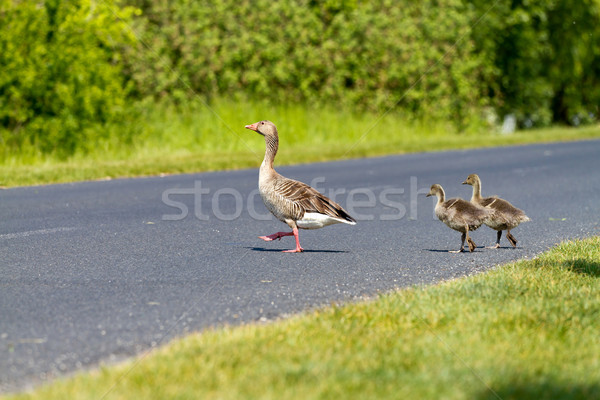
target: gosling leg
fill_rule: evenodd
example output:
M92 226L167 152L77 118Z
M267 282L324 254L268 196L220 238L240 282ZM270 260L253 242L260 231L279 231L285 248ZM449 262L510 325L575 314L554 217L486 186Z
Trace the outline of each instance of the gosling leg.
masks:
M464 244L466 236L466 232L461 234L461 246L459 250L451 250L448 252L453 253L459 253L464 251Z
M510 243L513 247L514 248L516 248L517 241L515 237L510 233L510 230L507 230L506 237Z
M468 226L466 229L466 234L465 232L466 237L469 247L469 251L472 252L475 250L476 246L475 242L472 240L468 234Z
M500 230L498 231L497 232L497 240L495 245L487 247L486 248L492 249L496 249L500 247L500 241L502 233L502 231Z

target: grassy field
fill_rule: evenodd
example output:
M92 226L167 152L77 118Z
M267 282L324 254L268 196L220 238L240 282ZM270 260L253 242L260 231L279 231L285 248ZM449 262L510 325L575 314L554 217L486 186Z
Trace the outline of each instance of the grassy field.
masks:
M198 102L187 103L184 107L154 106L141 110L141 116L107 128L110 132L107 139L94 144L88 153L75 155L66 160L38 153L33 149L21 149L19 153L5 152L0 163L0 185L5 187L99 179L257 167L261 162L264 150L264 141L255 133L244 129L244 125L263 119L270 119L278 125L280 136L280 152L276 161L278 165L413 152L572 140L600 137L600 126L596 125L579 128L557 128L521 131L508 135L478 129L476 133L458 133L452 127L442 124L409 122L400 115L390 113L384 116L366 113L354 113L342 110L312 109L300 106L277 107L254 102L236 103L222 101L211 104L210 108ZM122 130L137 130L133 143L122 144L119 138Z
M291 399L404 398L427 399L600 399L600 237L562 244L533 260L522 261L499 267L491 272L427 287L418 287L379 296L371 301L326 308L266 325L256 324L204 332L179 340L138 359L57 382L32 392L7 398L16 399L163 399L167 398L192 399Z

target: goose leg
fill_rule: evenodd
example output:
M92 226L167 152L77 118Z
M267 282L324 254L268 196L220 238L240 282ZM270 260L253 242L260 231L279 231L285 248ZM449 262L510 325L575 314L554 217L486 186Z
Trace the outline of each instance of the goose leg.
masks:
M295 234L292 232L277 232L277 233L270 235L264 236L260 236L258 237L266 241L270 241L277 240L275 239L281 240L282 237L287 236L292 236Z
M294 235L296 242L296 248L291 250L287 250L283 252L286 252L292 253L297 252L301 252L304 250L300 245L299 241L299 237L298 228L294 226L292 234Z
M497 232L497 240L495 245L493 246L489 246L485 248L495 249L500 247L500 238L501 240L502 231L500 230L498 231Z
M510 232L510 230L507 230L506 237L510 243L515 249L516 247L517 241L514 237Z
M464 244L466 236L466 233L462 233L461 236L461 246L459 250L451 250L448 252L453 253L459 253L464 251Z

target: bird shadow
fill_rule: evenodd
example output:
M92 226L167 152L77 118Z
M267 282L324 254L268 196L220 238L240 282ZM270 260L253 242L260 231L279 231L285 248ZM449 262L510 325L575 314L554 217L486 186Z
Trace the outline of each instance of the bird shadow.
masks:
M304 252L302 253L348 253L348 251L340 250L322 250L306 249L302 251ZM286 250L269 248L259 247L245 247L245 248L253 251L264 252L276 252L280 253Z
M450 253L450 251L455 250L457 249L449 249L451 250L445 249L424 249L422 250L431 252L440 253L459 254L461 253ZM485 246L477 246L476 249L485 249ZM468 249L464 249L466 250L462 253L470 253ZM473 251L476 252L478 251Z

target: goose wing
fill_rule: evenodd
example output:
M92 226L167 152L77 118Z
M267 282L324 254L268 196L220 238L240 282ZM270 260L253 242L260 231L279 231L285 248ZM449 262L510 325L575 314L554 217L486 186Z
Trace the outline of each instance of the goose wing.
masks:
M280 177L283 179L278 179L273 190L286 200L292 203L303 211L302 214L307 213L317 213L344 220L350 222L356 222L354 218L349 215L341 206L305 183L284 177Z
M499 223L512 224L530 220L523 211L517 208L507 201L503 199L494 196L492 197L484 198L480 204L485 207L493 210L493 214L492 218Z
M475 230L484 223L485 220L491 215L491 211L482 207L473 204L462 199L454 198L456 199L451 199L445 202L446 214L448 219L453 221L462 225L469 225L469 230Z

